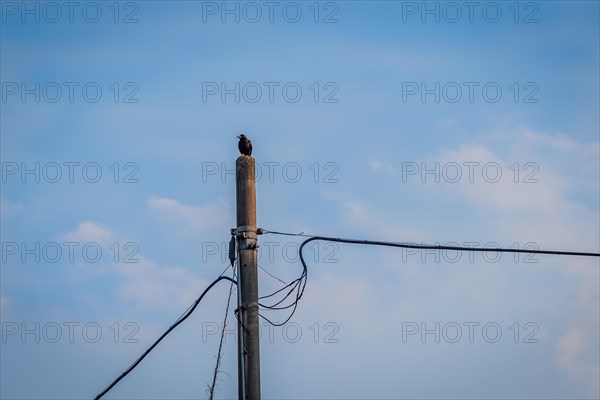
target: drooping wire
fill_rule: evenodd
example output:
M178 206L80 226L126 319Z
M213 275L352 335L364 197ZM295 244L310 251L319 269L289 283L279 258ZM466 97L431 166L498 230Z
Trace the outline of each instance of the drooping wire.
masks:
M271 294L259 298L264 299L272 297L290 287L290 291L277 303L270 305L266 305L259 303L262 308L269 310L279 310L292 308L292 311L285 321L281 323L275 323L270 320L261 314L258 314L269 323L276 326L282 326L290 320L295 312L299 301L303 295L306 284L307 274L307 267L303 252L304 247L309 243L313 241L319 240L352 244L372 245L403 248L435 250L452 250L476 252L498 252L521 253L574 256L600 257L600 253L548 250L534 250L520 249L498 248L486 248L436 245L409 243L351 239L323 236L316 236L304 234L303 232L297 233L281 232L262 229L263 234L271 234L306 237L307 239L302 242L299 248L299 255L303 270L301 276L287 285ZM296 293L295 298L293 302L285 306L277 307L283 302L295 291Z
M277 326L282 326L289 322L296 310L299 301L303 294L306 283L307 275L307 268L304 262L301 276L287 284L281 288L270 294L258 298L261 300L271 298L288 289L284 296L280 299L275 301L275 303L267 305L262 302L259 302L260 307L268 311L282 310L291 308L292 310L286 319L282 322L278 323L273 321L262 314L259 313L259 316L272 325ZM303 234L289 234L281 232L267 231L265 229L264 233L269 233L293 236L303 236ZM291 296L293 300L288 304L280 305L290 298Z
M216 284L222 280L227 280L233 283L238 284L235 280L229 277L221 275L216 279L207 287L196 301L180 316L176 322L172 325L134 362L117 378L95 397L95 400L102 398L107 393L120 381L139 365L142 360L173 330L190 316L204 297Z

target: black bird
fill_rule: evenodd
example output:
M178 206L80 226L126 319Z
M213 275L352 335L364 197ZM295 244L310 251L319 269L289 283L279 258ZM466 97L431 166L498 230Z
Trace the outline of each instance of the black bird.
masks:
M252 152L252 143L243 133L236 137L239 139L238 146L238 148L241 154L247 156L251 156Z

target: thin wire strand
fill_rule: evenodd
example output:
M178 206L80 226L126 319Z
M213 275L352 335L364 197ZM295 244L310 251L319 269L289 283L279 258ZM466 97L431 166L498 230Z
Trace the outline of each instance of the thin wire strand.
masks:
M232 294L235 280L236 276L236 272L234 264L230 265L233 270L231 283L230 285L228 298L225 313L218 351L217 355L217 359L214 371L212 385L211 383L209 394L209 399L213 400L215 386L216 386L217 377L221 361L221 356L224 336L230 304Z
M228 265L222 272L219 276L219 277L223 276L228 269L232 268L232 265ZM235 260L234 261L235 263Z
M313 237L313 235L304 234L304 232L296 233L281 232L277 231L272 231L265 229L263 229L263 233L268 234L274 234L290 236L298 236L309 237Z
M281 279L277 277L271 273L259 264L258 263L258 267L264 272L271 277L277 280L285 285L287 285L287 283Z

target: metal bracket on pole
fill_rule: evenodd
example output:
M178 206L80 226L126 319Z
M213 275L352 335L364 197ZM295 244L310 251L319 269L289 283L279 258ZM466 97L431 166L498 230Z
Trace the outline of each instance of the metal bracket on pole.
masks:
M239 238L246 238L257 239L257 235L262 235L264 232L263 228L255 228L248 226L240 226L236 228L231 228L230 233L231 231L231 235L234 235Z
M240 242L239 250L251 249L255 249L258 247L257 242L257 235L262 234L263 232L262 228L254 229L248 226L241 226L237 228L231 228L231 235L233 235L240 240L246 239L245 244Z

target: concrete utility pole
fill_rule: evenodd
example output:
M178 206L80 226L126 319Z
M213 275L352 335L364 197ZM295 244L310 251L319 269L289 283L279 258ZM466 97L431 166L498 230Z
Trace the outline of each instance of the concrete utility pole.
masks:
M260 400L260 368L259 345L259 317L258 294L256 209L255 172L255 161L253 157L242 155L236 159L236 193L237 227L234 231L238 239L239 253L238 264L239 268L238 281L238 317L240 322L238 326L238 337L240 341L238 349L238 359L241 370L238 375L239 381L239 400Z

